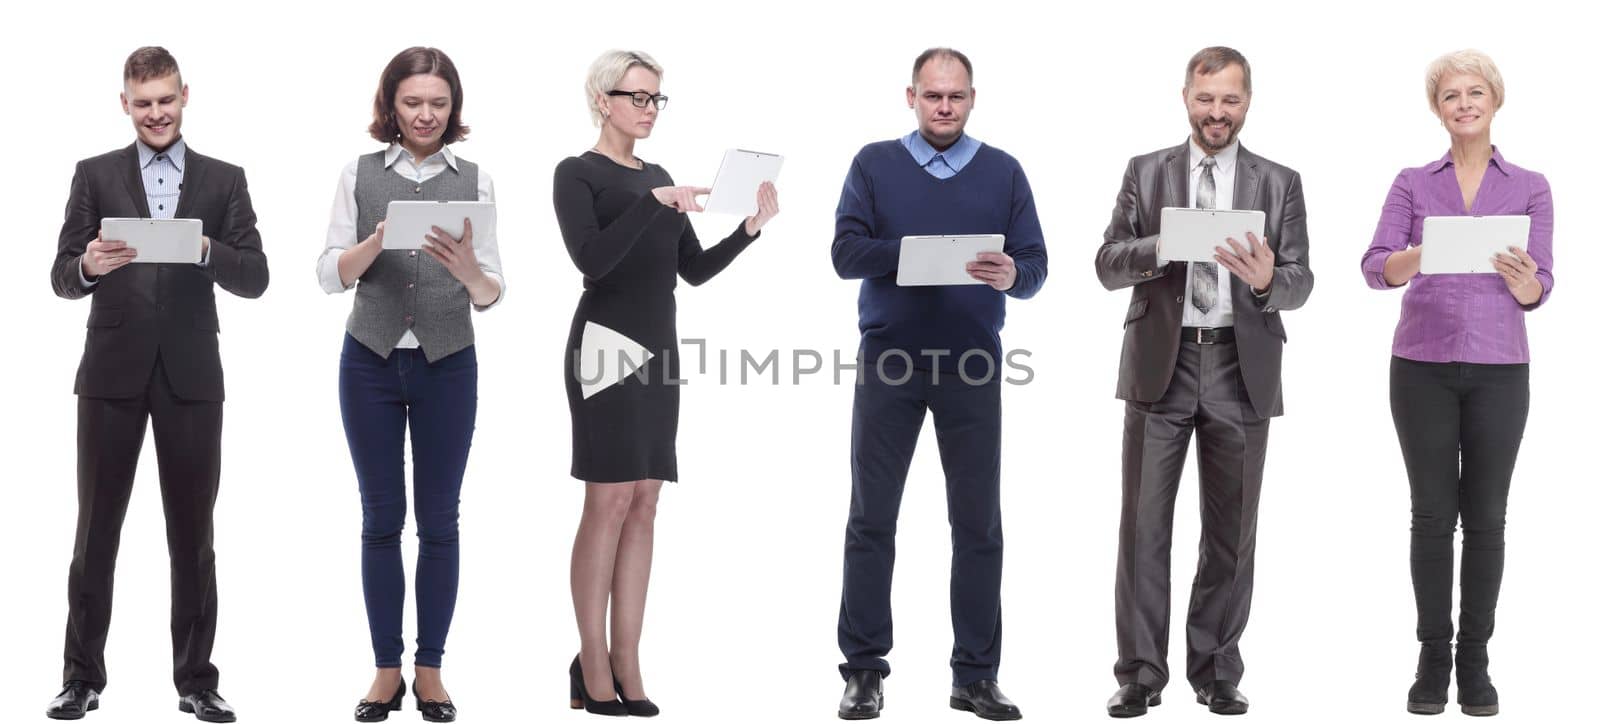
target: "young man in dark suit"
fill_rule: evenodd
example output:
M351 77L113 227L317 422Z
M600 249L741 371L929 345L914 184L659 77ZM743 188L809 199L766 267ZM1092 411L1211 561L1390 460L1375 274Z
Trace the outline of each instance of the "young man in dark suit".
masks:
M76 719L97 708L106 677L104 650L110 617L115 557L148 420L153 428L170 556L174 674L181 710L209 722L232 722L236 714L217 692L218 672L210 660L218 612L213 547L213 511L219 484L223 386L214 285L246 299L260 297L268 283L268 269L242 169L188 150L179 130L188 95L175 59L162 47L136 49L125 64L122 107L133 122L138 139L128 147L77 163L50 280L57 295L68 300L91 296L85 347L74 387L78 400L77 470L79 506L75 544L68 582L69 612L65 641L64 689L45 712L53 719ZM138 263L136 249L100 233L102 218L196 218L202 221L202 252L198 263Z

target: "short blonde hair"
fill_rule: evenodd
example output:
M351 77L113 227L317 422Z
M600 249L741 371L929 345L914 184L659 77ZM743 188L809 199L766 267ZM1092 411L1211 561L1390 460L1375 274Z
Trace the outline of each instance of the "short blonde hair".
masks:
M1428 66L1426 74L1426 90L1430 109L1438 115L1438 102L1437 95L1439 84L1448 76L1460 74L1468 74L1480 76L1488 83L1490 91L1494 98L1494 105L1496 110L1503 106L1505 95L1503 78L1496 65L1488 55L1475 49L1467 49L1441 55Z
M662 67L649 55L641 51L611 50L600 55L590 66L585 83L585 90L592 121L598 127L603 120L599 97L614 89L631 67L641 66L653 72L659 79L665 75Z

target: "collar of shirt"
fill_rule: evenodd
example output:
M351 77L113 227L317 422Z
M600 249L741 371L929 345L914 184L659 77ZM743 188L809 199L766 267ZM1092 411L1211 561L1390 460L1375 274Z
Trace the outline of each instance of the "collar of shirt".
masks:
M936 159L942 156L944 162L954 173L958 173L970 162L982 144L969 135L965 134L948 148L942 151L937 150L921 135L920 131L913 131L902 139L902 143L920 166L925 168Z
M136 147L139 159L139 165L141 169L148 168L158 155L164 155L181 174L184 169L186 153L186 143L181 137L162 151L157 151L145 144L140 140L136 140Z
M1222 150L1212 155L1216 161L1216 171L1221 174L1231 174L1237 161L1239 146L1237 139ZM1196 171L1207 154L1195 142L1191 136L1188 143L1189 149L1189 165L1191 173Z
M1505 176L1510 177L1511 173L1497 147L1491 145L1491 156L1489 166L1496 169ZM1454 168L1454 162L1451 154L1448 150L1441 159L1425 167L1429 175L1437 173L1446 168Z
M442 146L441 150L419 161L406 151L402 145L396 142L392 142L385 154L384 164L386 169L392 168L400 159L405 159L412 169L418 171L420 175L432 175L425 172L431 165L439 171L443 170L442 166L447 166L453 170L459 171L455 156L448 146Z

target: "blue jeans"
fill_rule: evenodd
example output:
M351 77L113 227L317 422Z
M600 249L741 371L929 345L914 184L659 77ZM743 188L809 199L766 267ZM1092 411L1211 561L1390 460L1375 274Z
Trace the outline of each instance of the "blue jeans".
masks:
M414 465L413 492L419 542L419 559L416 566L417 666L439 667L455 604L459 573L458 507L461 485L474 431L477 402L477 362L473 346L429 364L420 349L394 349L386 360L346 334L340 362L339 392L344 427L360 489L362 504L362 580L374 654L378 668L400 667L405 580L400 541L406 515L405 432L409 422Z

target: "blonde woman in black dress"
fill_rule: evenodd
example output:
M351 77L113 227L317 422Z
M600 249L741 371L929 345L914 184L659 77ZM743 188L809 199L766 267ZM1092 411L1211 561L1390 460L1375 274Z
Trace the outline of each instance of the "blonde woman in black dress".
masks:
M584 290L573 319L564 365L573 432L572 476L587 483L585 505L573 548L571 586L582 648L570 668L572 705L596 714L650 716L659 712L645 695L639 661L639 644L652 555L654 513L663 481L678 480L675 451L679 387L670 382L678 377L674 290L678 276L697 286L719 273L757 237L763 225L779 211L773 185L764 183L758 194L758 210L712 248L703 249L685 214L703 210L698 200L710 189L676 185L664 169L634 157L634 143L649 136L667 99L660 91L662 67L642 52L609 51L592 63L585 88L591 114L602 132L593 149L560 162L553 178L555 211L569 255L583 275ZM613 383L592 368L619 370L628 374Z

